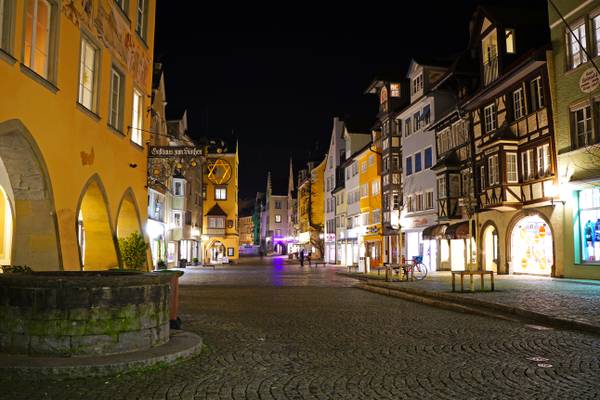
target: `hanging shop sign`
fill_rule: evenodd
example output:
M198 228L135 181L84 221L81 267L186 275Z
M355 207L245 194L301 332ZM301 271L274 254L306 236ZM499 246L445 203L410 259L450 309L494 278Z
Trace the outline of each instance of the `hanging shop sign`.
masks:
M584 93L590 93L596 90L600 85L600 76L597 71L593 68L589 68L583 72L580 78L579 83L580 90Z
M148 156L152 158L200 158L203 154L203 148L195 146L149 146Z

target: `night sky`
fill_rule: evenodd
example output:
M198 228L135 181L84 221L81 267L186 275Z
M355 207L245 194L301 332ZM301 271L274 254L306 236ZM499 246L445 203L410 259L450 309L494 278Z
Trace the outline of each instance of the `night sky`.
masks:
M162 0L158 2L155 50L155 60L163 63L166 76L167 110L169 118L177 118L187 108L192 137L238 138L240 149L240 198L254 198L256 191L264 191L267 171L271 170L275 192L287 193L288 162L291 154L297 167L308 159L322 159L328 147L333 116L373 119L376 112L376 98L362 94L373 77L382 72L398 71L405 73L411 56L445 57L465 49L468 38L468 21L478 2L469 0L397 2L396 9L382 3L358 2L362 6L351 9L350 2L340 3L340 11L334 13L328 1L327 10L301 3L280 2L279 7L239 8L235 3L221 2L222 8L195 11L182 7L183 2ZM523 4L523 1L498 0L482 2L486 4ZM531 1L540 5L540 12L546 13L546 1Z

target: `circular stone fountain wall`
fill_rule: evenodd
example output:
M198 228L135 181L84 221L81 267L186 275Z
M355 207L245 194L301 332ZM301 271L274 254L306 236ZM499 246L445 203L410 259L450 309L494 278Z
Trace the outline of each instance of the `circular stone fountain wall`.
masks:
M108 272L46 272L23 274L0 274L0 352L22 354L63 356L112 354L147 349L169 341L169 277L151 273Z

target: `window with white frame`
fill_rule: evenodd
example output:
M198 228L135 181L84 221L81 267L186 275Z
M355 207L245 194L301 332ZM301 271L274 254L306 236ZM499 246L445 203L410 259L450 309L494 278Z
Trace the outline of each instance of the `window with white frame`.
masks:
M400 84L396 83L392 83L390 87L391 89L391 96L394 97L400 97L401 93L401 89Z
M429 147L424 150L424 168L426 169L431 168L432 164L432 149L433 148Z
M549 144L548 143L537 147L537 158L538 176L543 177L547 176L551 171L551 164L550 157Z
M185 192L185 181L180 179L174 179L173 182L173 195L176 196L184 196Z
M391 202L390 209L393 210L399 210L400 208L400 197L398 193L397 192L393 192L391 196Z
M534 162L535 164L534 155L534 151L532 148L521 153L522 162L523 180L530 180L535 178L535 171Z
M367 167L367 162L362 162L361 165L361 173L365 174Z
M488 158L488 184L491 186L499 183L498 159L498 154L494 155L493 155Z
M416 193L415 196L415 210L418 211L422 211L423 209L423 193Z
M530 86L530 92L532 111L540 109L544 107L544 99L542 83L541 77L537 77L531 81Z
M429 210L434 208L433 191L429 191L425 192L425 209Z
M79 83L78 102L92 112L96 112L97 106L97 93L98 71L98 48L89 40L85 37L81 37Z
M405 137L410 135L411 133L411 123L410 118L409 118L404 121L404 131Z
M496 104L492 103L484 108L484 122L485 132L487 133L491 132L497 128L497 115Z
M481 190L484 190L486 188L485 175L485 166L483 165L481 166L480 167L480 184Z
M281 223L282 219L281 215L277 214L275 216L275 222L277 223Z
M226 200L227 198L227 188L225 187L215 187L215 200Z
M572 34L567 28L567 38L569 62L569 68L572 69L576 68L583 63L587 62L587 57L584 50L587 46L586 37L586 25L583 20L580 24L571 28Z
M592 28L594 44L595 54L596 56L600 55L600 13L592 18Z
M380 209L374 209L372 212L372 222L373 224L377 224L381 222L381 213Z
M421 119L424 126L426 126L430 123L431 113L430 109L430 105L426 105L423 109L421 115Z
M146 42L147 28L147 0L137 0L136 15L136 31L141 38Z
M571 112L573 124L572 128L574 132L572 136L573 141L572 146L574 148L579 148L593 143L592 111L592 108L589 104Z
M123 103L124 77L118 70L113 67L111 71L109 114L109 125L122 132L123 112Z
M400 145L400 138L395 136L391 138L391 146L394 147L399 147Z
M360 185L360 198L365 198L369 196L369 187L368 183L366 183Z
M208 228L211 229L224 229L225 227L225 220L226 220L225 216L208 216Z
M352 165L352 176L356 176L358 173L358 163L356 162L355 161Z
M421 74L412 80L412 93L413 95L417 93L423 89L423 74Z
M369 212L368 212L361 214L361 222L362 226L366 226L370 224L370 216Z
M417 112L413 114L413 132L417 132L420 128L421 122L420 112Z
M512 54L516 53L515 34L515 33L514 29L505 29L505 34L506 52Z
M516 153L506 153L506 163L507 183L518 183L518 158Z
M395 173L393 174L392 175L392 183L395 184L400 184L400 174L396 173Z
M380 192L380 183L378 179L377 179L373 181L372 180L371 188L372 194L373 196L377 196Z
M525 114L524 93L523 88L519 88L513 92L513 105L514 119L516 120L521 118L525 116Z
M410 194L407 198L407 211L410 212L414 212L413 196L411 195Z
M438 197L441 198L446 198L447 196L446 183L446 178L445 176L441 176L437 178Z
M133 91L132 118L131 133L131 141L141 146L142 144L143 130L143 97L141 93L136 88Z
M414 154L414 172L416 173L421 171L422 169L422 153L420 152L418 152Z
M182 211L172 211L172 220L171 222L173 227L177 228L181 228L183 225Z
M398 155L393 155L392 158L392 169L396 171L397 170L400 168L400 159Z
M39 75L46 79L52 80L51 67L53 61L52 52L53 25L57 15L57 5L47 0L26 0L26 13L24 41L24 64Z
M391 175L387 174L383 176L383 185L385 186L389 185L389 178L390 176Z

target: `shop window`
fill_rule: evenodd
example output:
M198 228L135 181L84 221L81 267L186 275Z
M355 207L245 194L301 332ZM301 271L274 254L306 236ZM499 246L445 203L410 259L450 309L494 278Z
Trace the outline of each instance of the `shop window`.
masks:
M234 248L232 247L228 247L227 251L228 257L233 257L234 255Z
M582 256L581 257L582 262L591 262L600 263L600 189L596 188L581 190L578 195L579 201L579 220L581 233L580 235Z
M174 262L175 260L175 242L168 242L167 247L167 261L170 262Z
M551 274L553 262L553 242L551 229L548 225L540 216L532 215L520 219L515 225L511 233L511 268L514 273L521 273L547 275Z

